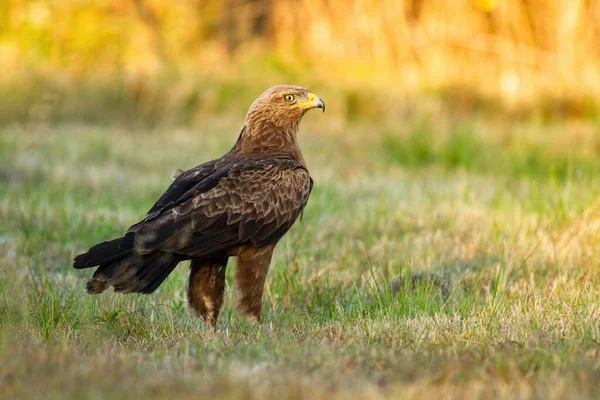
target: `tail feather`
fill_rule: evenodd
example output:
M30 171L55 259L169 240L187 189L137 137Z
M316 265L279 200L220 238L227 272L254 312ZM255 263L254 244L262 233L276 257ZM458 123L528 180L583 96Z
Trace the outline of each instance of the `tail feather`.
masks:
M107 282L92 278L88 281L86 285L86 289L87 293L92 294L99 294L105 291L108 287L108 286Z
M171 253L158 252L143 256L143 266L140 268L130 268L135 270L135 276L132 276L131 279L121 279L119 284L115 285L115 291L122 293L152 293L166 278L170 274L180 261L179 257ZM153 290L149 290L152 286Z
M165 267L160 274L145 287L139 293L149 294L154 292L170 274L174 269L178 265L179 261L177 261Z
M77 256L74 261L73 267L77 269L87 268L114 262L123 258L133 253L133 246L129 245L123 245L123 238L118 238L110 241L103 242L92 247L85 253Z
M155 252L155 253L144 255L130 255L109 264L103 264L97 269L92 278L87 285L87 289L88 293L93 294L101 293L109 287L113 285L115 292L126 293L142 293L149 294L156 290L160 285L168 276L182 259L181 257L173 253Z

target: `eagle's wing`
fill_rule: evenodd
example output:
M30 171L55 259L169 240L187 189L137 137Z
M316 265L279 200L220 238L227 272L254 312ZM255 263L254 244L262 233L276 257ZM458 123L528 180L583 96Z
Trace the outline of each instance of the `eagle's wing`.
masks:
M243 244L265 245L277 242L293 224L306 205L312 186L312 181L307 170L296 160L263 159L237 161L221 167L198 183L150 214L146 219L130 228L125 240L130 240L138 253L145 254L157 251L169 252L191 257L209 257L226 253Z
M185 193L214 173L220 160L216 159L205 163L186 171L180 173L161 197L157 201L148 212L148 216L158 215L162 209L166 208L181 197Z

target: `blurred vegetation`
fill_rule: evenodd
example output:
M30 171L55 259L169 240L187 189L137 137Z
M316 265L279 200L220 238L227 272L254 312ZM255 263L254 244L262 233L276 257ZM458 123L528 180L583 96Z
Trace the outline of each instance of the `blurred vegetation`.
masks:
M0 222L0 386L6 398L168 398L259 398L370 399L401 398L600 398L600 256L600 0L344 0L198 0L169 2L165 0L0 0ZM93 244L119 235L145 212L170 183L169 173L223 155L235 140L249 103L268 86L287 82L307 86L327 100L327 113L306 115L299 140L316 183L302 220L285 236L276 251L265 290L265 324L252 326L236 312L231 267L227 273L226 305L217 333L208 332L186 308L187 266L181 265L153 296L85 295L85 283L91 272L71 269L72 258Z
M186 308L187 265L180 265L153 295L85 294L85 283L92 271L71 269L71 259L90 245L121 234L124 228L137 221L170 183L169 173L221 155L235 140L239 120L215 116L204 128L133 129L82 124L0 126L0 342L0 386L5 398L108 398L253 399L507 399L600 398L600 256L600 175L589 170L600 139L594 129L578 121L545 125L532 121L480 120L476 116L459 122L440 113L434 122L418 119L386 128L362 121L335 129L322 126L329 114L313 113L304 118L300 140L316 184L304 214L277 247L265 289L264 323L254 327L234 309L238 297L233 286L234 261L228 266L225 306L217 332L210 332ZM559 172L571 152L580 156L566 167L573 173ZM522 166L531 159L531 170Z
M409 96L435 96L446 106L469 112L478 111L523 116L532 112L548 117L598 118L600 85L600 0L462 0L449 3L439 0L374 1L308 0L201 0L178 2L159 0L60 0L0 0L0 121L60 120L72 118L96 122L172 122L190 124L212 111L240 111L265 87L284 82L293 82L335 95L336 107L327 107L343 119L397 117L403 107L389 107Z
M600 139L595 139L597 135L592 136L592 147L585 151L590 142L574 143L582 138L575 139L565 147L565 134L568 130L563 129L557 133L546 132L542 137L525 139L514 135L504 136L497 131L498 137L494 135L478 135L470 124L454 126L447 131L440 131L425 122L408 128L408 133L400 134L393 131L383 133L382 154L387 155L390 161L408 167L418 167L435 164L449 170L460 168L489 174L551 179L560 181L586 179L597 176L600 163Z

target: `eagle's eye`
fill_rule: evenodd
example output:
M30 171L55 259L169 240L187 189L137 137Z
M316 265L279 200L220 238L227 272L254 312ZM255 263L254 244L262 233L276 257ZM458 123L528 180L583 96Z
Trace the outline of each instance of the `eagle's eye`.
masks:
M295 97L293 94L288 94L284 96L284 98L286 101L290 102L294 101Z

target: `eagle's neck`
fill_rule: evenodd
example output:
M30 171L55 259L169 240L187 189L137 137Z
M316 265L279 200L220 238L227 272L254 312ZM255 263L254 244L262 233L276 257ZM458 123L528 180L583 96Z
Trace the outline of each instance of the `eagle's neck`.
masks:
M249 123L248 119L242 129L237 141L230 153L232 157L267 157L285 159L294 159L299 162L306 168L306 164L303 155L297 141L297 136L299 128L299 122L289 126L279 127L267 120L253 121Z

